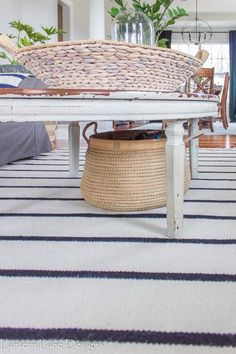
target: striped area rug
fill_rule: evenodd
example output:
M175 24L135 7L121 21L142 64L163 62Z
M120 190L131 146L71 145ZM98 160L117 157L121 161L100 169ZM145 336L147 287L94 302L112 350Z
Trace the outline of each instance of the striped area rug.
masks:
M227 354L236 353L236 150L200 150L200 179L193 180L189 192L185 195L184 214L184 238L173 240L165 238L166 208L134 213L117 213L98 209L87 204L80 194L80 178L68 178L68 150L59 150L33 158L16 162L0 168L0 353L51 353L140 354ZM83 168L85 151L81 151L81 174Z

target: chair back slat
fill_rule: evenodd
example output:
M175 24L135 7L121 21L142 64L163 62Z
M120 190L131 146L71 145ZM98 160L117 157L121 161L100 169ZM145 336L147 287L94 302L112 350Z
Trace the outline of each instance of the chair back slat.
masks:
M193 75L189 78L188 83L188 92L198 93L213 94L214 84L214 68L201 68Z
M187 88L189 93L196 93L213 94L214 92L214 68L200 68L196 73L189 78ZM212 132L214 131L213 126L213 121L212 117L207 117L209 118L201 119L199 121L199 128L201 129L204 125L206 123L209 125Z
M219 110L219 117L222 122L225 129L227 129L228 125L227 108L227 100L229 84L230 80L230 76L228 72L225 75L223 87L222 92L220 105Z

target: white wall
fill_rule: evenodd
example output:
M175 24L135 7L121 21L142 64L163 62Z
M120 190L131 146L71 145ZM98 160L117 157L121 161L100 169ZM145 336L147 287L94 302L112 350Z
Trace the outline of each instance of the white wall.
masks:
M111 2L106 1L105 4L105 27L106 39L112 39L110 38L111 36L111 31L112 19L109 13L108 12L114 4Z
M89 0L74 0L74 39L77 40L88 39L89 37Z
M23 22L27 23L33 26L36 30L40 30L40 25L47 26L57 26L57 0L0 0L0 6L1 10L0 15L0 33L12 33L13 31L9 26L10 21L19 19Z
M81 40L90 38L89 37L89 12L90 8L89 4L89 0L74 0L74 39ZM106 36L111 34L111 18L107 11L107 10L111 8L112 2L108 1L110 2L105 1L105 32Z

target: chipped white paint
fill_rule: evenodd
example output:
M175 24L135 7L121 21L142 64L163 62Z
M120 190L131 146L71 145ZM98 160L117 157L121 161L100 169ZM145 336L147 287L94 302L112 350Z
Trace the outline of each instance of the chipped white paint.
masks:
M188 119L193 121L193 128L195 131L197 118L212 116L217 116L218 112L218 100L216 97L208 98L207 96L191 97L177 93L167 94L140 92L108 92L102 91L98 93L82 93L75 96L24 96L4 95L0 96L0 121L17 121L17 122L50 120L60 122L69 122L90 121L94 120L99 121L112 120L116 119L121 120L165 120L167 124L166 166L167 170L167 235L170 237L180 237L182 234L183 216L183 187L184 155L183 134L182 121ZM78 165L79 141L79 124L71 124L69 129L70 149L70 171L71 175L77 175ZM197 167L197 155L194 151L197 144L193 143L191 151L193 157L193 165Z
M86 121L93 120L95 115L97 120L112 120L116 119L135 120L179 119L197 118L216 115L216 102L203 100L190 100L179 98L168 99L164 98L145 98L134 97L130 99L109 95L111 96L95 96L91 98L88 96L70 97L42 98L0 98L0 114L4 116L3 121L9 121L17 119L18 121L37 120L48 120L47 115L50 115L50 120L56 121L60 120L67 121Z

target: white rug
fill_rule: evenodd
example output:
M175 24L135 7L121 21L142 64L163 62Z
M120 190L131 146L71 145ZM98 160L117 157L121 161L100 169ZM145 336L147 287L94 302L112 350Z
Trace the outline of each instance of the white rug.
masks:
M170 240L165 237L165 208L135 213L116 213L98 209L87 204L81 196L79 187L80 179L68 178L68 150L61 150L32 159L24 160L0 168L0 353L47 353L144 354L229 354L236 353L236 150L222 150L214 149L200 151L200 179L192 181L191 188L185 197L184 211L185 215L184 235L182 239Z

